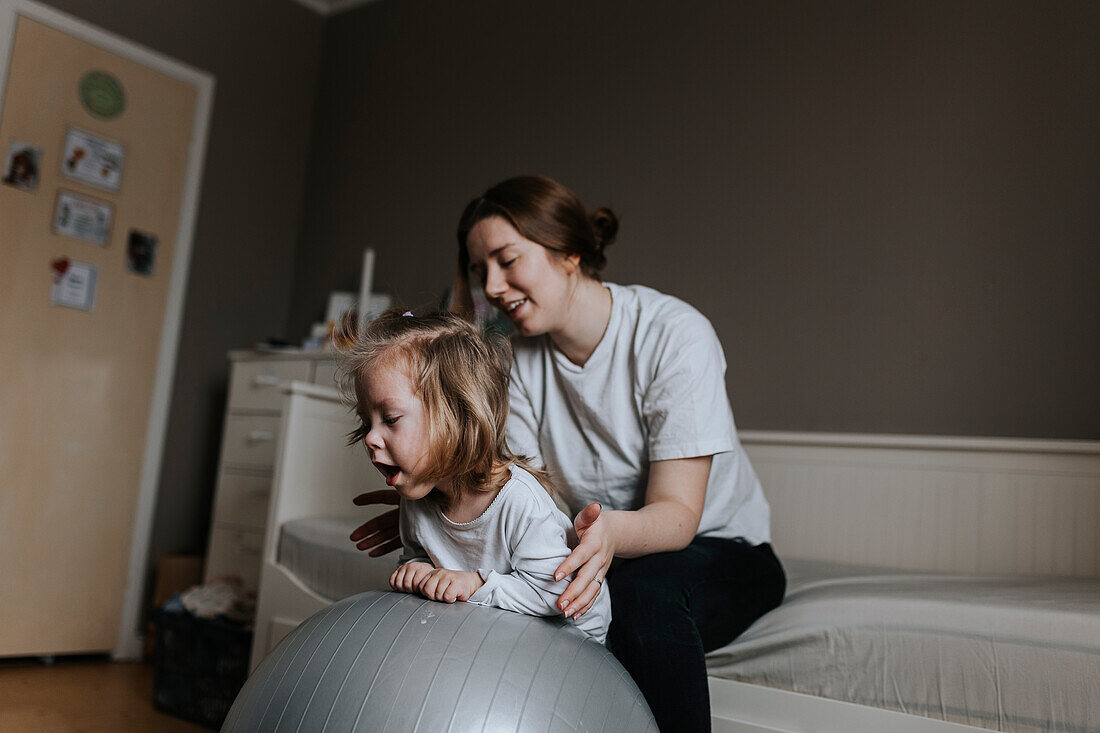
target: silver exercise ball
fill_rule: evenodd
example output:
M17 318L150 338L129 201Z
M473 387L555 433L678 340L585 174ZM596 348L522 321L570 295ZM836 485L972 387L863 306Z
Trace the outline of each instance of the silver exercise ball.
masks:
M265 731L395 732L400 731L567 731L642 732L658 730L646 702L630 676L608 650L559 618L539 618L461 602L449 605L402 593L372 591L345 599L313 615L290 634L261 662L237 697L222 728L223 733Z

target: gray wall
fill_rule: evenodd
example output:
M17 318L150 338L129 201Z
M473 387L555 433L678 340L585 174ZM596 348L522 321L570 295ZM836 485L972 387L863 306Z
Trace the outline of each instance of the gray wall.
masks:
M297 234L299 230L315 88L324 23L320 17L290 0L192 0L173 2L142 0L47 0L51 6L216 76L216 91L179 348L149 560L169 552L205 553L227 381L226 350L247 346L267 336L286 334Z
M296 336L321 316L329 290L357 288L361 248L378 248L376 287L415 305L432 301L448 285L453 266L453 229L464 202L498 180L517 173L544 172L572 186L590 206L611 204L622 216L620 240L611 251L607 279L648 284L686 299L711 318L726 348L730 394L741 428L1100 439L1100 381L1097 377L1100 252L1098 131L1100 127L1100 5L1092 2L736 2L708 0L678 5L648 0L506 2L502 0L383 0L336 17L326 26L304 219L289 325Z

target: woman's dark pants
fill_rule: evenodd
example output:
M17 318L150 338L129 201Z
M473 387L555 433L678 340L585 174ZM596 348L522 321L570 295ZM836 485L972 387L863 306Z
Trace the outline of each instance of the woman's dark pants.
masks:
M741 540L698 537L682 551L659 553L625 561L607 575L613 610L607 645L640 686L662 732L710 731L712 725L704 654L728 644L762 615L781 603L787 579L769 543L753 546Z

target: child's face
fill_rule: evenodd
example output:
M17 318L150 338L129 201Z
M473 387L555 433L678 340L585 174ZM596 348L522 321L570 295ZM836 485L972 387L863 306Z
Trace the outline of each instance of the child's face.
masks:
M367 433L363 441L375 466L385 476L387 485L396 489L401 496L408 499L421 499L436 486L435 482L425 480L423 474L429 448L427 412L402 364L392 362L379 364L360 375L356 382L357 412Z

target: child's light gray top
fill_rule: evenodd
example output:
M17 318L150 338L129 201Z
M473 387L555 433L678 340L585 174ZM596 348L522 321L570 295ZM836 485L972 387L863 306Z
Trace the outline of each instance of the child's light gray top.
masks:
M573 534L571 520L556 507L551 497L535 477L521 467L511 465L511 476L492 503L479 517L467 523L456 523L447 518L432 499L412 501L402 499L400 506L400 531L404 549L399 562L426 561L438 568L478 572L485 583L468 601L530 615L550 616L562 613L555 604L573 576L555 582L553 573L571 551L568 539ZM591 609L573 624L603 644L611 618L610 599L606 581Z

